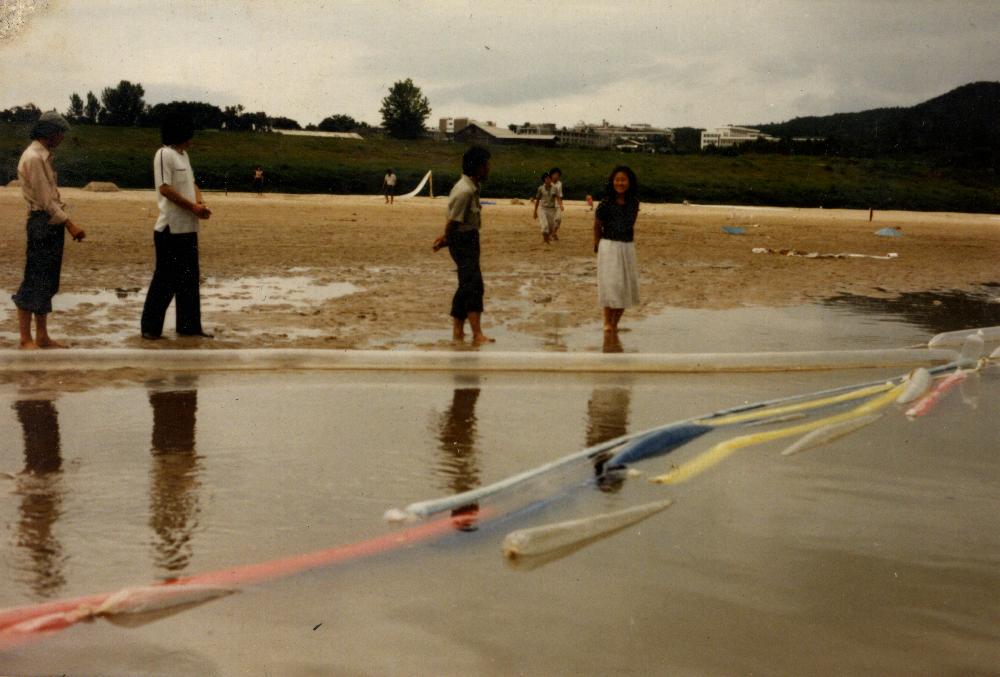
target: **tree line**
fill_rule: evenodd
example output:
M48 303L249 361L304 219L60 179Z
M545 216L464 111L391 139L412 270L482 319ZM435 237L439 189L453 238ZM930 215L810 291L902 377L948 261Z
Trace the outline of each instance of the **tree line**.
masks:
M210 103L181 101L149 105L144 101L145 91L141 84L122 80L116 86L103 88L99 97L89 90L83 98L76 91L70 95L68 109L63 113L70 123L125 127L159 127L167 114L180 113L189 116L197 129L218 129L234 131L309 130L371 134L379 130L346 114L332 114L316 124L308 124L304 127L296 120L281 116L272 116L263 111L249 112L241 105L219 107ZM409 139L423 137L426 120L431 110L427 99L410 78L395 83L381 103L382 129L391 137ZM43 112L32 103L0 111L0 122L15 123L33 123Z

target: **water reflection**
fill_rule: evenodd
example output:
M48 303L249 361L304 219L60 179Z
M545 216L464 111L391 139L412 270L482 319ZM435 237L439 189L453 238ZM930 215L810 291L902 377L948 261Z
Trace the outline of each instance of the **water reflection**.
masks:
M835 307L845 307L868 314L898 317L906 322L935 334L950 331L980 327L1000 325L1000 303L994 302L1000 292L996 285L983 285L987 289L982 293L951 291L902 293L892 298L878 298L848 294L842 294L824 301L824 305Z
M63 492L61 484L61 442L57 411L52 400L19 400L12 405L22 428L24 444L25 465L19 488L21 498L16 544L27 551L30 561L26 568L30 571L29 585L36 594L47 597L55 594L65 583L63 568L67 560L61 544L54 533L54 527L62 514Z
M151 472L150 499L150 524L155 534L153 546L155 565L173 576L185 569L193 556L192 544L193 534L198 525L199 512L200 467L195 438L197 403L197 393L192 379L186 389L166 390L150 387L148 397L153 413L151 451L154 463Z
M593 390L587 405L586 447L590 447L628 433L628 419L631 395L630 387L615 387L598 387Z
M630 389L626 387L598 387L593 390L587 405L587 422L585 446L590 447L627 434L628 430L628 419L631 395ZM598 486L602 491L613 492L621 488L623 478L617 473L605 473L603 468L606 461L611 455L610 451L601 455L595 463L595 470L597 474Z
M605 353L620 353L625 352L619 336L618 332L609 332L607 331L603 333L602 352Z
M465 381L463 386L454 388L451 404L438 420L438 432L439 448L442 454L437 465L437 470L445 481L443 488L457 494L477 487L480 483L480 473L476 447L477 438L476 429L477 420L475 409L481 391L476 377L459 376L460 382Z

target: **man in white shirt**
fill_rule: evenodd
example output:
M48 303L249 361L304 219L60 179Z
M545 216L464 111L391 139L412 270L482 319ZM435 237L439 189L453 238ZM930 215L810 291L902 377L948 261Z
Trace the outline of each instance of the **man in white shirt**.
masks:
M187 150L191 145L194 133L193 123L184 116L168 114L162 125L161 136L164 145L154 155L154 177L159 215L154 227L154 240L156 259L154 274L146 296L141 321L142 338L150 340L161 338L165 315L170 303L175 300L177 335L213 338L202 329L200 310L200 276L198 246L199 221L210 218L211 212L203 202L201 192L196 183Z
M394 204L394 194L397 181L397 177L393 169L389 168L386 173L383 180L383 190L386 204Z
M482 332L481 317L483 309L484 286L480 265L480 243L479 234L481 223L480 187L490 174L490 152L481 146L472 146L463 154L462 167L463 175L452 189L449 195L445 231L432 245L434 252L446 246L457 267L458 287L453 297L450 315L453 322L453 341L464 341L464 326L467 319L473 335L472 340L475 345L494 341Z
M57 179L52 160L52 152L63 140L70 126L63 117L53 110L42 114L31 130L32 142L20 157L17 170L23 197L28 205L26 260L23 281L12 298L17 308L21 349L66 347L51 338L48 333L47 318L52 309L51 300L59 288L65 231L75 240L82 241L86 233L68 218L57 187ZM31 331L33 315L36 331L34 338Z

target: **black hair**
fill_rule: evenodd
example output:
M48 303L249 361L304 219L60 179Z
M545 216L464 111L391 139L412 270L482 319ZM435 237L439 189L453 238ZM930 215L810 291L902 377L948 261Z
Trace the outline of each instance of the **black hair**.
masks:
M561 169L558 167L553 167L553 168L549 170L548 174L555 174L557 173L561 175Z
M544 184L545 179L550 177L550 173L548 172L543 172L541 176L541 179Z
M193 138L195 129L193 122L190 116L176 111L172 111L167 113L164 117L161 128L161 140L164 145L177 145L185 142Z
M471 176L475 176L477 170L486 165L489 161L491 157L490 151L480 145L475 145L468 148L464 154L462 160L462 170L464 175Z
M639 204L638 195L638 184L636 176L633 170L629 167L625 165L617 165L610 173L607 180L605 188L605 195L601 202L601 206L615 202L617 195L614 188L614 178L619 173L625 173L629 181L629 186L625 193L625 203L629 210L636 214L638 213Z

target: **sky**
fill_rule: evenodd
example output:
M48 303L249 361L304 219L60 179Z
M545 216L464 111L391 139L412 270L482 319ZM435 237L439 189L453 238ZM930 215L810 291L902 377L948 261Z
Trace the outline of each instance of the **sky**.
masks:
M382 0L0 0L0 109L31 102L44 109L66 110L71 93L99 92L123 79L143 84L149 105L180 99L243 107L309 124L338 113L379 125L381 102L394 82L411 78L429 99L433 127L439 117L467 117L499 123L550 122L571 127L579 121L702 127L787 121L793 117L913 105L972 81L1000 81L1000 3L992 0L690 0L645 2L429 0L422 2Z

